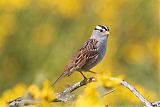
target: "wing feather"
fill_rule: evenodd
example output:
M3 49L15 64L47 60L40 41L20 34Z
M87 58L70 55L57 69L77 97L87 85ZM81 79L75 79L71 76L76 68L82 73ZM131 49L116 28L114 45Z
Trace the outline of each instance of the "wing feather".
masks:
M88 41L83 44L82 48L80 48L77 54L74 62L74 66L78 68L77 69L82 67L89 61L87 60L93 59L99 55L99 52L97 46L98 41L94 39L89 39Z
M94 39L90 39L83 44L83 45L71 59L67 66L65 67L65 71L71 72L70 73L70 74L74 71L75 71L82 68L82 67L86 65L86 64L89 60L94 59L92 60L96 59L99 54L98 48L97 45L98 41Z

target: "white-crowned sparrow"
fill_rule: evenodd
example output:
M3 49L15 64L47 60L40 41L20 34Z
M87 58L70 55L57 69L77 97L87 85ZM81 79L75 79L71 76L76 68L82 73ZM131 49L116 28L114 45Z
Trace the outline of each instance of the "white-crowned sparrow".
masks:
M106 52L107 38L108 40L109 32L109 28L103 25L97 25L93 31L93 32L91 36L76 53L77 54L74 54L65 68L63 73L61 75L54 83L52 86L53 88L58 81L66 76L70 76L74 71L77 71L81 73L84 78L87 78L83 75L82 71L91 72L90 69L98 64L103 58Z

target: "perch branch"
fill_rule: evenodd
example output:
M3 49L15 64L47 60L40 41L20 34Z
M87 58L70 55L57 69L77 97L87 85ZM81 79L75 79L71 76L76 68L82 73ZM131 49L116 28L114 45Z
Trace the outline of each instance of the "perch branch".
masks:
M83 86L88 84L89 83L94 82L97 80L93 77L89 78L85 79L87 80L83 80L77 83L76 83L73 85L67 88L62 92L56 93L56 98L52 101L50 102L67 102L73 100L75 97L75 95L70 93L74 92L73 91ZM32 98L29 99L28 96L26 99L26 96L22 96L22 97L17 98L9 102L8 103L7 107L18 107L37 104L41 101L37 101Z
M74 84L74 85L71 86L64 90L63 92L57 93L57 95L56 99L55 99L51 102L67 102L74 99L75 96L73 95L75 94L71 94L73 91L91 82L95 82L97 80L93 77L89 78L88 78L84 80Z
M63 91L65 93L70 93L77 89L78 88L79 88L89 83L94 82L97 80L93 77L90 78L88 78L75 84L68 88Z
M71 86L67 88L62 92L56 93L56 98L50 102L69 102L74 100L75 96L76 95L72 94L73 91L91 82L93 82L97 80L93 77L90 78L87 78L87 79L74 84L74 85ZM121 85L122 85L127 88L138 98L145 104L145 107L160 107L160 101L157 101L152 103L145 99L134 87L124 80L122 80L120 81ZM37 101L32 98L32 96L30 96L30 99L26 99L29 97L26 98L25 94L23 97L20 97L14 100L9 102L8 105L8 107L19 107L23 106L32 105L40 103L40 101ZM110 94L110 93L114 92L114 89L105 94L106 95ZM116 78L111 78L111 80L114 80L118 78Z

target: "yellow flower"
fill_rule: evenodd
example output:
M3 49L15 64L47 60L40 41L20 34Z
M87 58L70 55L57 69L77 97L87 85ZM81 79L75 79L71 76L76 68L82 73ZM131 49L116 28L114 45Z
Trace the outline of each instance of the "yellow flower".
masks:
M116 78L111 76L111 72L110 74L106 74L102 73L104 74L100 74L97 76L98 82L99 82L107 87L113 87L119 85L123 77L123 75L121 75L117 77Z
M12 88L14 89L5 90L7 91L3 92L2 96L0 98L0 107L4 107L4 105L8 104L6 103L17 98L21 96L22 96L25 91L26 87L24 84L18 84L14 87Z
M48 80L47 80L43 82L43 88L41 93L41 97L46 100L49 101L53 100L55 97L54 92L50 85Z
M39 86L33 85L32 85L28 88L28 92L35 98L33 99L37 99L41 97L41 93L38 87Z
M55 97L53 89L52 90L49 84L49 81L47 80L43 82L43 87L41 91L38 87L39 86L33 85L32 85L28 88L28 92L36 99L39 99L49 101L53 100Z
M94 107L104 107L104 105L101 101L101 98L99 94L96 90L95 84L91 84L93 83L89 84L88 84L84 91L84 93L78 97L77 101L76 99L75 107L83 107L87 106Z

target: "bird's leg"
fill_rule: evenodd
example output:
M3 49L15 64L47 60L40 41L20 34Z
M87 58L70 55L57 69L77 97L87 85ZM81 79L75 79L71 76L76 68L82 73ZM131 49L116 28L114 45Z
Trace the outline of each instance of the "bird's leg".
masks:
M85 77L85 76L82 72L81 70L80 72L84 79L83 81L87 83L87 77Z
M80 72L84 79L87 79L83 73L82 72L81 70Z
M89 70L88 72L95 74L98 74L96 72L92 71Z

